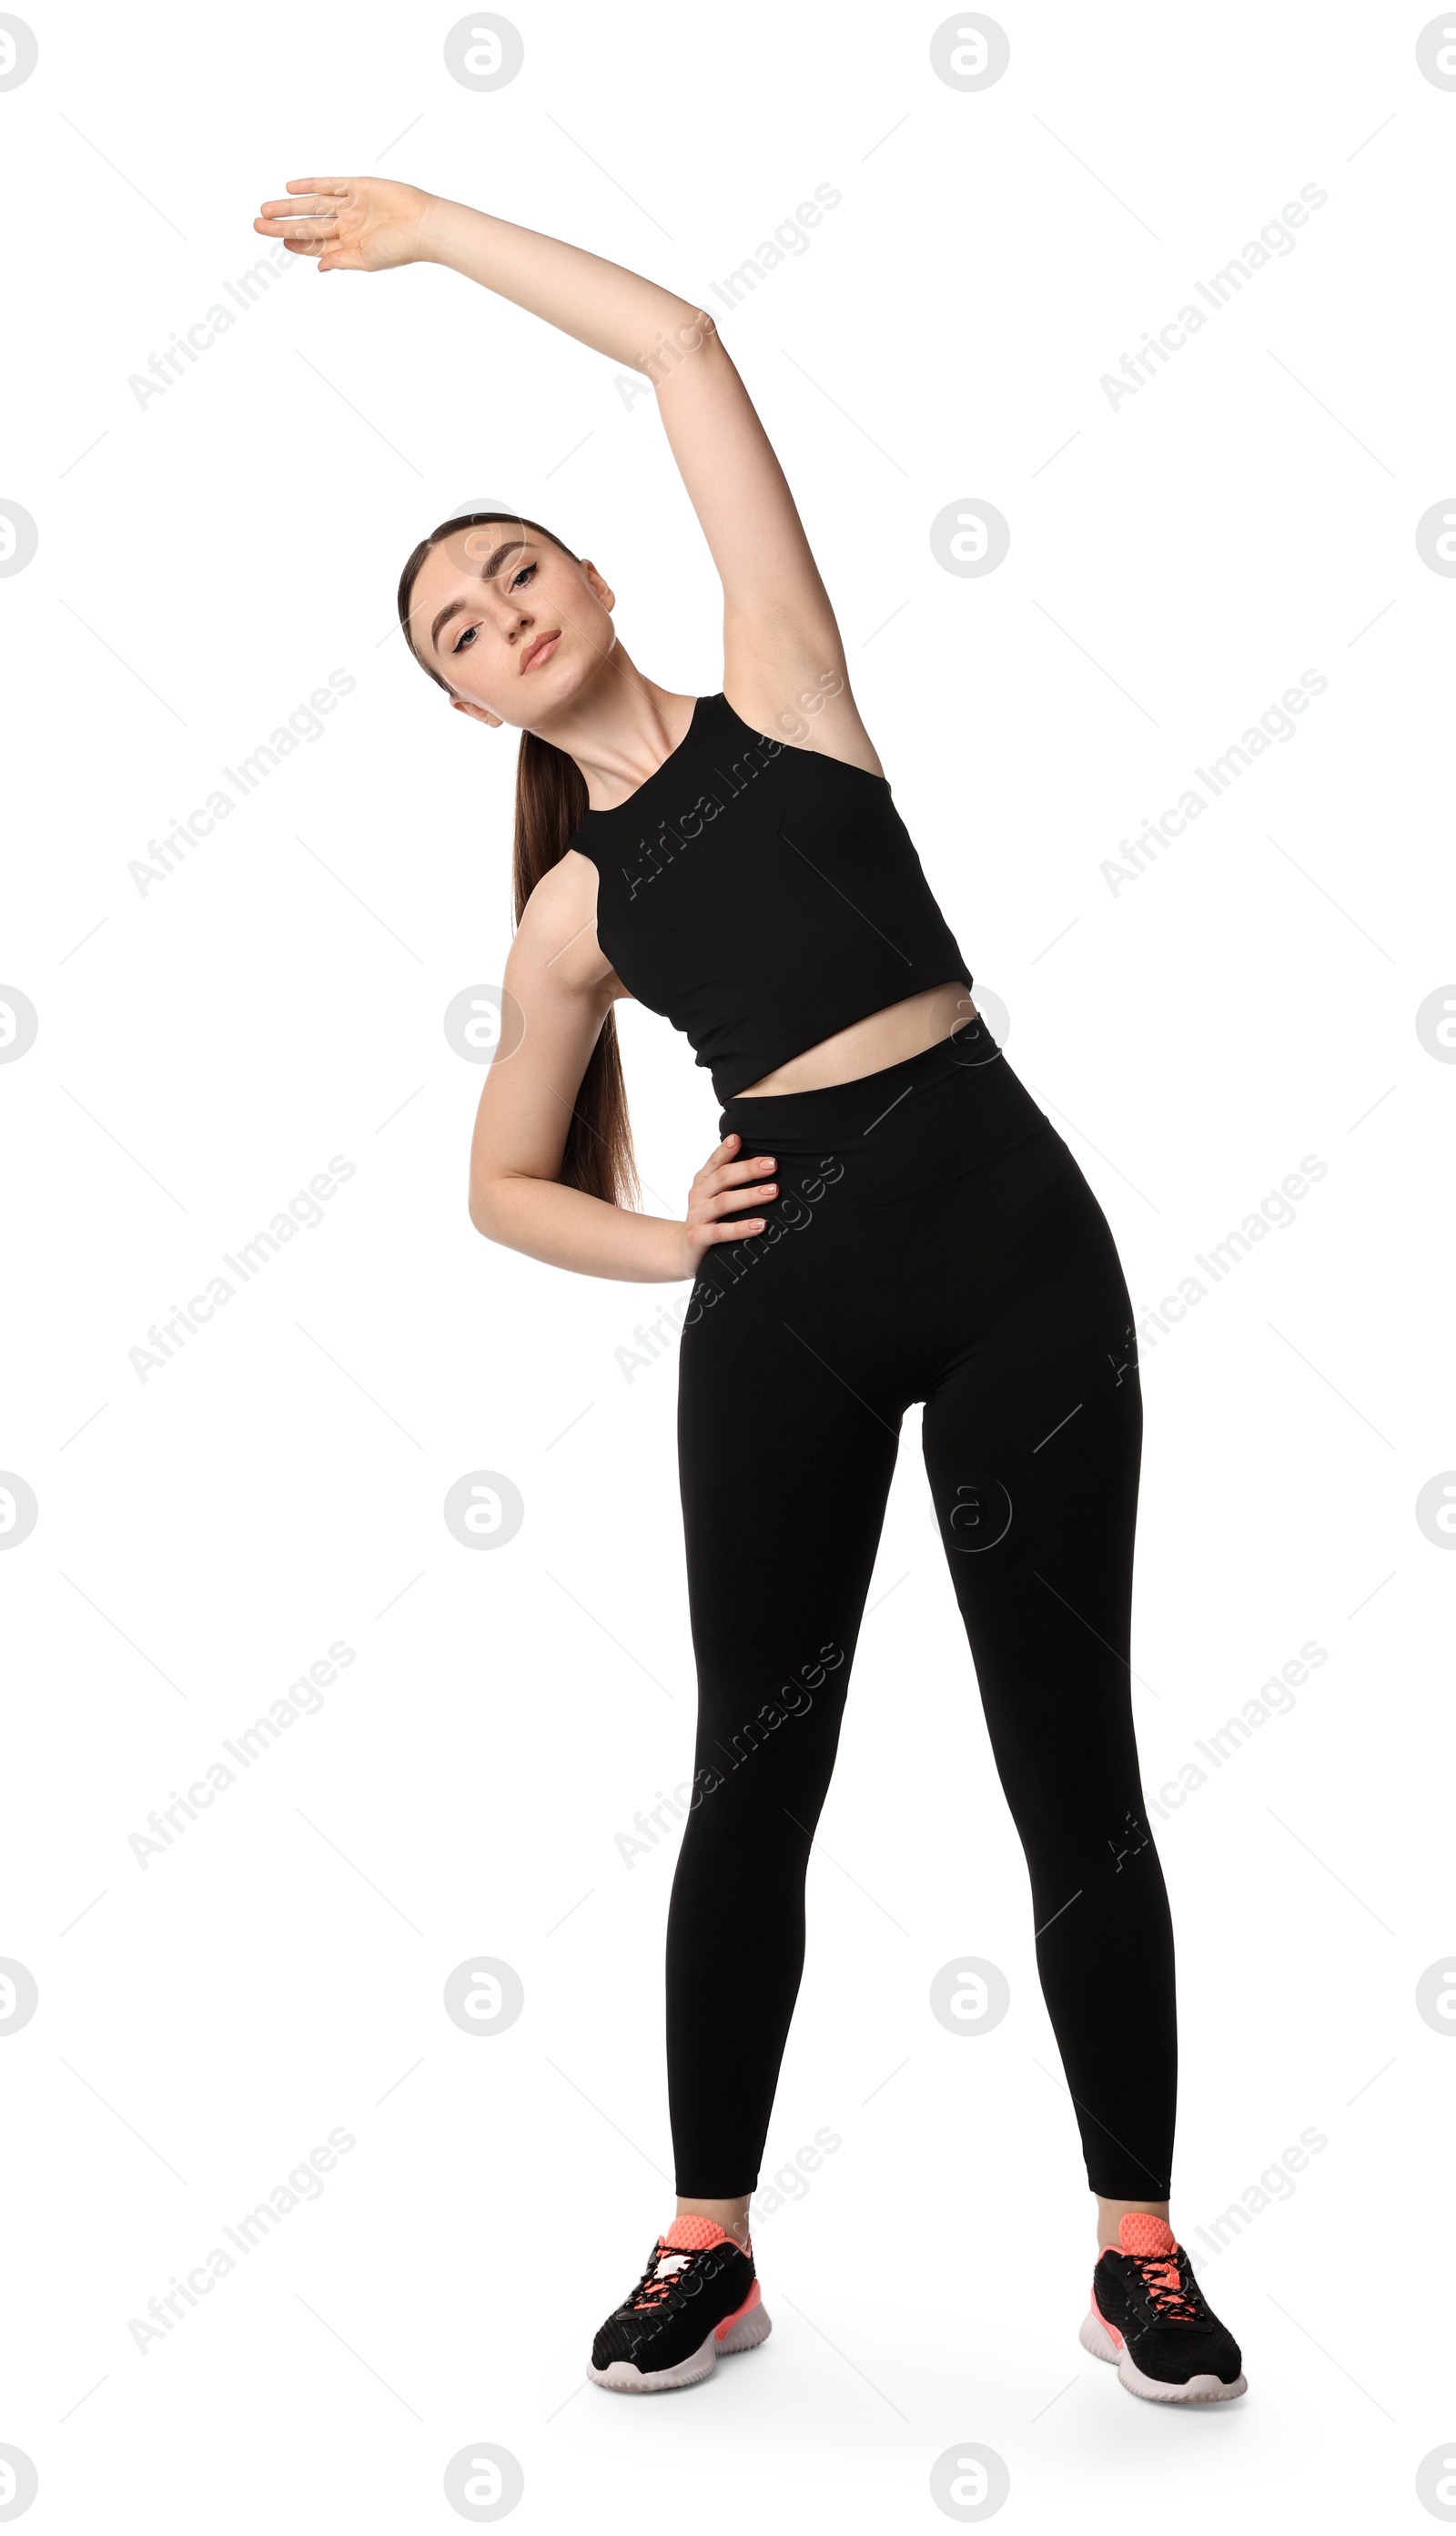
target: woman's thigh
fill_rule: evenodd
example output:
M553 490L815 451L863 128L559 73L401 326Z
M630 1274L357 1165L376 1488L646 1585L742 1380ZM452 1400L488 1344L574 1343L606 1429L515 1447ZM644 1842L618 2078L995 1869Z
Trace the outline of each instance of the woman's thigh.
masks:
M977 1261L975 1326L965 1350L948 1355L925 1400L922 1449L949 1566L969 1637L998 1763L1017 1811L1035 1815L1060 1791L1091 1819L1109 1809L1108 1838L1138 1786L1130 1689L1131 1596L1143 1421L1130 1302L1115 1244L1098 1200L1060 1138L1012 1158L1026 1178L1025 1205L998 1211L995 1263Z
M796 1255L762 1254L684 1329L679 1363L678 1449L690 1614L699 1683L701 1761L709 1761L787 1689L826 1666L833 1679L819 1729L781 1740L816 1777L829 1763L876 1553L897 1452L903 1402L887 1384L846 1282L851 1271L825 1235L812 1256L809 1234ZM832 1707L835 1721L827 1754L822 1748Z

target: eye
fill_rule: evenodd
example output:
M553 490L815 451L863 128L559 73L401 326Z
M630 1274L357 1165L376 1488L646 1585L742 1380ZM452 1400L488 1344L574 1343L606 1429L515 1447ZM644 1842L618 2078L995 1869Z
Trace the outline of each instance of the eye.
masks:
M508 588L511 595L515 595L520 588L527 586L539 567L536 560L515 569L509 580ZM457 656L471 644L479 628L474 626L466 629L452 649L453 656Z

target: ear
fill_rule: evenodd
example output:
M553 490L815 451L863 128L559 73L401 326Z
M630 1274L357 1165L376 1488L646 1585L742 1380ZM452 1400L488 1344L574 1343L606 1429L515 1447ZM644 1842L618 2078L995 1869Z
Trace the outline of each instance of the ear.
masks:
M452 707L491 729L503 728L503 719L477 703L457 696L450 699Z
M615 594L589 558L582 558L582 567L587 576L594 595L608 611L614 609Z

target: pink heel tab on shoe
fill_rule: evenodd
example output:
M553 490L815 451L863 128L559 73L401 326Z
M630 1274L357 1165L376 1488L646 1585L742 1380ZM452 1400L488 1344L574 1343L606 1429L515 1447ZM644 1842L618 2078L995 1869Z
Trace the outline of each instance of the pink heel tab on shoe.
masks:
M1176 2240L1168 2222L1152 2213L1126 2212L1120 2219L1117 2251L1134 2257L1149 2256L1171 2256L1175 2250Z
M717 2223L700 2214L679 2214L660 2242L669 2250L686 2251L705 2251L724 2243L738 2247L738 2241ZM749 2251L746 2245L738 2251Z

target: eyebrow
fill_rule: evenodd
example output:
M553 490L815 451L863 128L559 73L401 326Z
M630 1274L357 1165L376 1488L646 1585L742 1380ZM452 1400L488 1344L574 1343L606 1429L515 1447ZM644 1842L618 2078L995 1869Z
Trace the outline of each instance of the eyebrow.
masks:
M486 582L495 577L507 557L523 550L529 541L520 538L503 542L488 556L481 568L479 578ZM438 638L442 628L453 616L466 610L470 602L462 598L450 602L437 613L431 625L430 636L432 647L439 650Z

